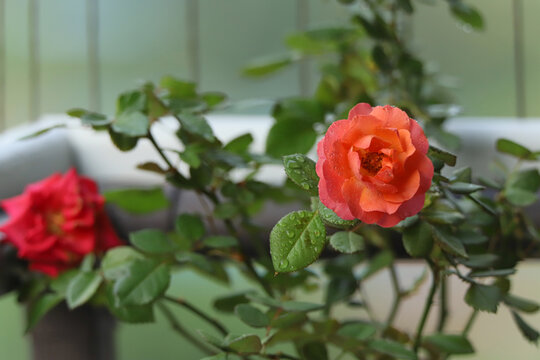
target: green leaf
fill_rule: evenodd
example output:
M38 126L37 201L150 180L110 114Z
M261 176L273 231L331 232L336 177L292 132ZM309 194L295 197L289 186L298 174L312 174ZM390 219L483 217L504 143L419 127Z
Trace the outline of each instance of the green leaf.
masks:
M467 253L464 246L458 238L453 235L448 231L442 228L432 227L433 235L438 245L445 251L451 254L466 258L468 257Z
M110 304L109 308L115 317L121 321L134 324L150 323L154 321L153 303L142 305L135 305L116 307Z
M104 196L107 202L111 203L132 214L144 214L163 209L169 206L169 202L163 193L162 188L155 188L151 189L133 189L113 190L105 192Z
M231 202L224 202L217 205L216 206L214 210L214 216L219 219L229 219L234 217L239 213L239 209L236 204L235 204Z
M315 170L316 165L314 161L302 154L295 154L291 155L287 155L283 157L283 162L286 174L294 183L303 189L310 192L313 195L318 195L318 188L319 178Z
M280 329L290 328L305 323L308 319L306 313L301 312L297 312L281 313L279 316L276 310L271 317L270 327Z
M175 78L171 76L166 76L161 79L160 83L160 87L168 90L170 97L182 99L192 99L197 97L196 88L196 84L192 82L180 80Z
M225 343L226 343L227 347L241 354L245 354L258 353L262 348L262 344L260 339L257 335L253 335L245 334L247 335L233 336L228 336Z
M80 265L79 264L79 269L84 272L88 272L93 270L96 260L96 255L93 253L88 253L83 259Z
M68 115L73 117L80 118L82 123L83 124L100 127L100 126L104 126L109 125L112 121L112 119L108 119L105 115L83 109L76 108L78 109L72 109L66 112Z
M337 334L341 336L350 337L354 338L358 340L366 340L372 336L376 333L377 329L374 325L368 323L360 322L349 323L345 324L338 330Z
M182 237L188 240L192 243L200 239L205 234L206 230L203 222L199 216L194 214L189 214L185 213L178 216L175 222L175 228L178 234Z
M285 311L306 312L316 311L322 309L325 305L306 302L296 301L286 301L281 304L281 306Z
M26 140L37 137L50 131L54 129L60 128L64 128L67 126L64 124L58 124L42 129L41 129L28 135L26 135L18 139L19 140Z
M424 337L423 341L430 344L435 346L442 352L449 354L469 354L474 353L474 349L469 341L466 337L462 335L444 334L435 334L428 336Z
M296 211L284 216L273 228L270 235L270 248L273 265L275 270L279 272L289 272L298 270L307 266L313 262L318 258L324 247L326 240L326 233L324 225L317 212L301 211Z
M403 243L406 250L409 255L413 257L425 257L429 255L433 247L433 237L432 233L431 228L428 224L422 221L418 221L413 225L407 228L403 232Z
M269 318L261 311L255 307L251 305L247 304L240 304L235 307L234 312L243 322L252 327L258 328L261 327L265 327L269 325Z
M200 329L196 331L198 331L205 341L209 342L208 343L220 348L224 347L225 342L222 338L210 333L205 331L201 329Z
M141 259L143 256L131 247L125 246L120 246L112 249L108 250L103 259L101 265L101 270L103 271L104 277L108 280L115 280L121 277L126 275L128 271L129 264L133 262L134 260Z
M456 182L448 185L449 190L456 194L469 194L482 190L486 189L485 188L484 186L468 183L460 182Z
M118 305L143 305L152 302L164 293L169 286L170 278L170 270L168 265L151 260L136 260L129 264L126 275L118 280L114 286L114 293L116 297Z
M531 205L536 202L538 198L537 194L529 191L517 188L510 188L503 191L506 198L512 205L519 206L527 206Z
M199 136L208 141L212 143L215 139L212 129L209 125L207 121L203 116L191 114L191 113L184 112L179 115L180 122L183 130L191 134Z
M375 63L381 71L386 72L390 71L393 69L393 65L389 58L384 49L381 45L376 45L373 47L372 54L372 58Z
M226 94L219 92L206 92L201 94L201 96L202 100L206 103L209 108L212 108L224 102L227 98Z
M233 312L236 306L240 304L245 304L249 302L249 300L246 295L249 292L243 291L243 292L231 294L224 296L215 299L213 304L216 309L223 312Z
M308 122L302 122L295 120L283 120L275 123L269 131L266 142L266 153L275 157L280 157L288 154L297 153L306 153L312 148L315 143L317 136L312 124Z
M133 137L117 132L111 127L109 129L109 133L111 140L116 147L120 150L125 152L131 150L136 147L138 141L138 137Z
M462 213L452 210L427 210L422 213L426 220L431 223L436 224L449 225L456 224L462 222L465 218Z
M516 273L516 269L512 268L508 268L510 269L498 269L483 271L476 271L469 274L469 276L473 278L478 277L502 277L511 275Z
M540 310L540 305L536 302L518 297L510 294L506 294L503 299L504 303L509 306L517 310L528 313L534 313Z
M139 112L144 112L146 108L147 99L146 94L138 90L132 90L134 91L123 92L117 99L117 104L116 114Z
M529 341L533 343L537 344L540 337L540 333L536 330L533 328L523 320L520 315L513 311L512 310L512 315L515 322L523 336Z
M472 169L469 167L465 167L463 168L457 169L454 171L452 173L451 181L454 182L459 182L470 183L472 178Z
M498 256L494 254L478 254L474 255L470 255L468 259L465 259L461 260L461 263L469 267L474 268L487 268L492 266L497 262L498 258Z
M26 333L32 330L37 323L51 310L63 300L63 296L56 294L45 294L30 304L28 312L27 321L25 332Z
M135 232L134 232L129 235L130 241L134 246L144 252L151 254L165 254L173 252L177 249L176 245L168 238L168 236L161 231L156 229L145 229Z
M212 272L214 268L211 262L203 255L197 253L184 252L176 254L176 259L180 262L187 262L191 264L197 268L205 272L210 273Z
M393 356L397 359L413 360L417 360L417 357L415 353L399 343L394 341L379 339L368 342L369 348L381 353Z
M498 305L500 301L502 296L500 288L496 286L492 285L471 284L465 296L465 300L467 304L476 309L481 311L485 311L493 313L497 312Z
M394 260L393 255L391 251L383 251L378 253L375 257L371 259L361 275L360 278L364 280L368 278L384 268L389 266Z
M319 215L325 224L335 227L343 229L343 228L347 228L352 226L357 222L354 220L344 220L339 217L335 212L327 207L318 199L317 199ZM316 210L318 209L314 209L314 211Z
M146 115L142 113L137 111L138 112L132 112L122 113L118 115L112 124L112 129L117 133L132 137L136 137L143 136L147 135L149 126L149 121Z
M145 170L146 171L153 172L158 174L163 175L167 174L168 171L155 162L145 162L137 165L137 169Z
M537 160L538 156L529 149L515 142L508 139L501 138L497 140L496 145L497 151L508 154L521 159L528 160Z
M482 16L476 9L466 4L461 1L452 1L449 2L452 14L458 19L466 24L470 25L473 29L479 30L483 29L484 25Z
M408 14L412 14L414 11L411 0L397 0L397 5L402 9Z
M449 152L445 151L434 146L430 145L429 147L428 154L429 157L443 161L446 164L450 166L455 166L457 158L457 157Z
M59 274L56 278L52 279L50 284L50 288L59 295L65 296L68 286L72 279L80 273L80 271L76 269L65 271Z
M244 154L248 151L249 147L253 141L253 137L250 133L246 133L235 138L228 143L224 146L224 150L234 153L239 154Z
M331 236L329 241L331 246L336 250L340 252L349 254L363 250L365 246L364 242L364 238L362 236L351 231L341 231L335 233Z
M68 286L66 294L66 298L68 306L71 310L85 303L94 295L97 290L103 279L98 272L81 272L71 280Z
M326 347L324 343L320 341L309 341L302 346L301 351L303 359L318 360L328 360L328 353Z
M527 169L511 174L505 185L504 194L507 199L514 205L519 206L525 206L530 205L538 199L536 194L540 188L540 172L536 169Z
M244 76L258 77L265 76L273 73L284 68L292 63L294 59L292 54L284 54L286 55L269 56L257 59L249 64L244 68L242 72Z
M217 235L215 236L211 236L207 237L203 240L203 244L207 247L214 248L226 248L233 247L238 245L238 241L239 240L234 237L230 236Z
M197 169L201 164L201 160L200 155L206 151L205 145L194 143L196 144L186 144L184 151L179 154L181 159L191 167Z

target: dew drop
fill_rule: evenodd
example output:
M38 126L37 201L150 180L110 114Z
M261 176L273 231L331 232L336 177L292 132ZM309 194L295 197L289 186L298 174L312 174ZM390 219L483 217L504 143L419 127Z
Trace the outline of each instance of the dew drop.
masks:
M288 267L289 263L289 261L285 259L284 259L280 261L279 265L280 269L286 269Z
M294 238L295 234L295 232L290 230L288 230L287 229L286 234L289 238Z
M310 189L310 185L306 182L302 182L304 183L301 183L302 188L306 190L309 190Z

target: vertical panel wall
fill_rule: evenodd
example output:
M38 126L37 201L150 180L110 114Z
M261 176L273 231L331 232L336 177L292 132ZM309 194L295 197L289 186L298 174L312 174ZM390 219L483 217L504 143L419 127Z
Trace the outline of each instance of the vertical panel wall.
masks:
M293 67L267 79L248 79L241 75L241 68L253 59L286 51L283 39L288 34L304 27L347 25L349 9L334 0L152 0L4 0L5 25L2 37L5 41L4 90L0 95L4 105L5 122L7 126L30 121L34 110L43 113L60 113L73 106L96 107L113 114L117 95L145 80L156 80L166 74L192 79L199 78L202 90L224 90L235 100L258 98L269 99L314 91L318 77L317 62L312 62ZM474 4L484 14L487 29L478 33L468 31L449 15L446 2L436 2L434 6L417 0L413 24L414 48L443 73L453 78L449 83L454 85L457 103L463 105L466 115L515 116L517 107L514 59L514 30L512 22L512 1L475 0ZM519 0L523 5L523 30L525 109L528 116L540 115L540 102L535 100L540 92L540 47L536 46L536 34L540 29L535 15L540 11L540 3L536 0ZM262 111L255 107L242 111ZM230 111L241 111L238 107Z

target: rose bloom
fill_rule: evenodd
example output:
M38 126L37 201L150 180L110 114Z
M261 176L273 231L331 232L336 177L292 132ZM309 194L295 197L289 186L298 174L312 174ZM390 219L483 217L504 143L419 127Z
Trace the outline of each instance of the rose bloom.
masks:
M378 106L373 108L368 104L362 103L357 105L349 112L348 119L334 122L318 145L317 151L319 158L316 169L320 178L319 187L319 194L321 202L345 220L359 219L364 222L371 224L375 223L383 227L392 227L404 219L417 213L422 209L425 199L425 192L429 189L434 171L433 164L426 155L429 145L422 129L416 121L410 118L404 111L392 106Z
M19 257L28 261L31 269L53 276L78 265L86 254L93 253L100 253L121 244L105 212L104 199L98 192L96 183L90 179L79 175L72 168L64 175L54 174L43 180L27 186L23 194L0 202L1 205L9 216L9 220L0 227L0 232L5 233L5 240L17 248Z

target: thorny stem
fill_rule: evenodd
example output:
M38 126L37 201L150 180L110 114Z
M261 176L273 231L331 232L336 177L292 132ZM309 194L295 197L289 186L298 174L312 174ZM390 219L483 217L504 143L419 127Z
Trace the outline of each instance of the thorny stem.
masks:
M448 314L448 282L446 276L443 276L441 280L440 297L440 308L439 319L437 327L437 332L443 332L444 328Z
M174 331L178 332L179 334L206 354L211 355L215 354L216 352L184 328L181 324L175 317L171 310L167 308L163 303L157 303L162 312L169 322Z
M389 268L391 278L391 282L394 293L394 299L390 313L386 321L386 328L392 326L400 306L402 297L402 293L400 289L399 281L395 267L394 263L392 263Z
M258 274L253 265L251 257L245 256L245 254L242 250L243 255L242 259L245 265L249 272L254 278L261 286L268 296L273 297L273 290L267 282ZM233 223L230 219L224 219L224 222L229 232L232 236L237 237L238 233ZM201 191L211 200L214 205L219 205L219 200L214 192L205 189Z
M273 296L273 292L271 287L262 279L253 266L251 258L243 254L243 261L248 270L257 281L261 285L264 290L269 296ZM178 171L172 164L157 143L150 131L148 131L147 137L161 157L169 167L169 171L173 171L175 175L180 177L184 180L186 180ZM207 196L215 205L219 204L219 200L214 192L204 189L200 189L200 193L201 192ZM230 219L225 219L224 222L230 234L236 237L238 233ZM177 119L179 117L175 116Z
M414 342L413 348L415 353L417 353L422 339L422 335L429 313L433 303L434 296L438 287L439 283L439 271L434 264L430 263L431 268L433 277L432 282L426 302L424 308L419 325L418 326Z
M365 292L361 284L360 283L358 289L364 305L364 308L371 322L376 323L377 323L377 320L369 303L369 301Z
M181 306L189 310L214 327L219 332L224 335L228 335L228 330L217 320L211 317L185 300L181 298L176 298L169 296L164 296L165 299L176 304Z
M196 192L198 198L200 203L203 208L204 212L206 213L206 217L211 228L214 233L218 232L217 231L216 224L215 225L214 219L212 215L212 212L205 199L201 196L200 192Z
M478 314L478 310L476 309L474 309L471 314L466 324L462 333L463 336L467 336L470 331L475 320Z

